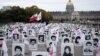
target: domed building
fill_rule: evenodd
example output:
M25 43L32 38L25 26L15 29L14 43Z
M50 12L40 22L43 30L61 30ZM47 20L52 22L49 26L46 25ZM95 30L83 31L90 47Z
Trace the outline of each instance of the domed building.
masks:
M58 21L58 22L62 20L66 21L69 20L73 20L74 18L75 22L77 20L86 21L87 20L96 21L100 21L100 11L74 11L74 6L71 0L68 0L66 7L66 11L57 11L47 12L53 16L53 21Z
M66 12L71 15L72 12L74 12L74 6L72 2L70 1L72 0L69 0L66 7Z

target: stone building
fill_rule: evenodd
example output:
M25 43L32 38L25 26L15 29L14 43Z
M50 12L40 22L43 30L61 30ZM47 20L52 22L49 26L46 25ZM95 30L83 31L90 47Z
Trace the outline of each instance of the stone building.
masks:
M63 21L71 20L75 20L73 21L78 20L82 20L80 21L85 20L98 21L100 21L100 11L74 11L74 6L71 0L69 0L66 6L66 11L57 11L49 12L49 15L50 13L53 17L53 20L56 21L65 20Z

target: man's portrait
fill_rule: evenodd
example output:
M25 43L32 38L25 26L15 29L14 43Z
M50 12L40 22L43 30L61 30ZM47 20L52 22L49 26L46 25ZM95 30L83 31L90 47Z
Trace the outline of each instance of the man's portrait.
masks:
M89 35L85 35L85 40L91 40L91 36Z
M12 56L24 56L24 44L20 43L18 44L13 44L12 49L13 47L12 52Z
M29 50L37 50L37 39L34 38L30 38L29 41L30 46L29 44Z
M56 41L56 36L52 35L54 36L51 36L51 40L54 41Z
M20 39L20 37L18 33L14 33L13 36L13 42L19 41Z
M94 47L98 47L99 38L98 40L98 38L94 38L93 41L93 45Z
M81 46L82 45L81 41L81 37L80 36L76 36L75 39L75 46Z
M86 55L93 55L93 45L92 41L86 41L83 46L83 54Z

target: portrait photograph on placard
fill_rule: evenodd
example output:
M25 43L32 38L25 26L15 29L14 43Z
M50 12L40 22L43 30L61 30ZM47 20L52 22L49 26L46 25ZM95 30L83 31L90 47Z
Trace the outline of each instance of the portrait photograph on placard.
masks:
M71 43L71 38L67 37L65 37L62 39L62 43Z
M13 42L19 42L20 41L20 37L19 33L13 33L13 37L12 35L13 39Z
M32 51L32 56L49 56L47 52L46 52L40 51L42 52L38 51L40 52L36 51Z
M44 44L45 42L45 36L41 34L42 35L38 35L38 43L40 44Z
M93 47L96 48L98 47L99 39L100 38L93 38Z
M91 35L85 35L85 40L92 40L92 39Z
M81 37L80 36L76 36L75 39L75 43L74 41L75 46L82 46L81 39Z
M57 41L57 37L54 35L52 35L50 39L52 40L50 41L55 41L56 42Z
M61 47L61 56L74 56L74 47L73 43L69 43L67 44L62 44Z
M29 41L29 50L37 50L37 46L38 48L37 43L37 39L35 38L30 38Z
M85 41L83 45L83 55L93 55L93 41L89 40L91 41Z
M27 33L28 37L35 37L35 34L34 29L28 29L28 35Z
M16 43L12 44L12 56L24 56L25 51L24 46L24 44L22 43L17 43L15 44Z

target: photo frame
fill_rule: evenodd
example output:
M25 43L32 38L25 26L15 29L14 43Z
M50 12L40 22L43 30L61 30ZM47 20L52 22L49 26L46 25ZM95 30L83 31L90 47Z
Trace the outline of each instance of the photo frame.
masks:
M61 56L65 56L69 55L74 56L74 47L73 43L70 43L66 44L61 44ZM66 55L66 53L67 53L67 54Z
M76 36L75 38L74 45L77 46L82 46L81 37L80 36Z
M13 38L13 42L17 42L16 43L20 42L20 34L18 33L13 33L12 38Z
M45 44L45 35L43 34L39 34L38 37L38 44Z
M37 39L35 38L30 38L29 41L29 50L34 51L32 50L37 50L38 46Z
M89 41L85 41L83 45L83 55L93 55L93 41L91 40Z
M93 38L93 47L96 48L97 48L100 40L98 39L100 38L95 37L97 38Z
M92 40L92 36L90 35L85 35L85 40Z
M14 44L13 42L12 47L12 56L24 56L25 51L24 47L25 47L23 43L18 43Z

